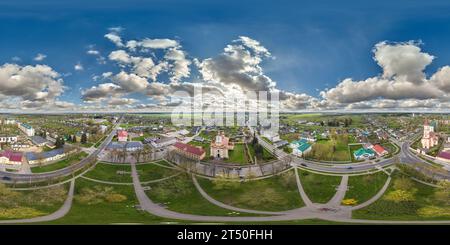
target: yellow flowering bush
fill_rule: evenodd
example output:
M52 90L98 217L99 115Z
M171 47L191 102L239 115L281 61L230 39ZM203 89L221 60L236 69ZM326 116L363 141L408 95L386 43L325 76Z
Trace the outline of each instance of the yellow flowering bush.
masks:
M352 198L350 199L346 199L342 200L342 204L345 205L353 205L357 204L357 200L356 200Z

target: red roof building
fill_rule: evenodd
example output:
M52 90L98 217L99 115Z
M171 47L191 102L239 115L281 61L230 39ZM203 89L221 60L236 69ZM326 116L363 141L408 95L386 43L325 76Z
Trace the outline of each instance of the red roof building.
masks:
M175 149L176 152L189 158L196 160L202 160L205 156L205 152L203 148L199 146L194 146L180 142L176 142L174 145Z
M439 153L437 157L443 160L448 161L450 160L450 152L443 151Z
M123 130L118 130L117 134L118 138L118 141L123 142L127 141L128 139L128 135L127 131Z
M375 145L374 145L372 149L375 151L378 156L382 156L389 153L388 152L387 150L386 150L381 146L377 144Z
M23 155L21 152L14 152L7 150L1 153L0 154L0 163L13 164L21 164Z

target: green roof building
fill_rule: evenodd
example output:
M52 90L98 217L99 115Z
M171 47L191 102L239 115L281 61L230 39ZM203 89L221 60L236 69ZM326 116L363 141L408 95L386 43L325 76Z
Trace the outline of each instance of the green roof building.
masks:
M352 153L354 156L356 160L360 160L369 159L375 156L375 152L373 150L369 149L367 149L362 147Z

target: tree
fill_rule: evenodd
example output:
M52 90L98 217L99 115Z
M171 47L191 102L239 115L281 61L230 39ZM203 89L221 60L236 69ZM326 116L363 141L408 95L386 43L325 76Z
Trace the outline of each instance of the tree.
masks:
M450 182L448 181L440 181L438 184L440 188L435 191L434 195L435 199L444 204L448 206L450 206Z
M85 133L83 133L81 137L81 141L80 139L81 144L86 144L87 142L87 134Z
M60 148L64 146L65 142L63 138L61 137L57 137L56 140L55 144L56 148Z
M409 191L413 189L414 189L414 184L409 178L403 177L401 178L399 178L394 181L394 188L397 190L402 190Z

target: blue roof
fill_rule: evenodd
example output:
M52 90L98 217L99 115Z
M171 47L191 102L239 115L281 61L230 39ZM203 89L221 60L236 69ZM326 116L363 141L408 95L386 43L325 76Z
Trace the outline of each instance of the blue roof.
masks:
M308 143L303 143L305 144L301 144L297 149L301 151L302 152L303 152L310 148L312 146Z
M57 148L59 149L49 150L51 151L37 153L33 152L27 152L25 155L28 160L35 160L44 159L56 156L56 155L60 155L64 153L64 148Z
M142 142L138 141L132 141L128 142L110 142L108 146L107 147L108 150L117 149L121 150L122 149L125 147L126 148L143 148L143 146Z
M307 143L309 142L305 139L301 139L299 140L293 141L292 143L300 145Z
M20 124L26 128L31 129L32 128L29 124L23 123Z
M30 138L33 143L36 144L43 144L48 142L47 140L40 136L31 136Z

